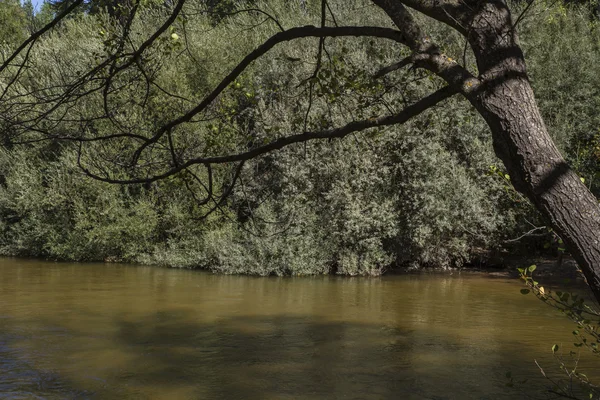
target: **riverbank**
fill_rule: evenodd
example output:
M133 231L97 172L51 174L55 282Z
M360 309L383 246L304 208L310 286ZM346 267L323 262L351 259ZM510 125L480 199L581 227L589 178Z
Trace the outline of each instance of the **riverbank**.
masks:
M382 275L399 275L429 273L438 273L452 275L458 273L478 273L492 277L507 278L519 278L518 268L526 268L532 265L536 265L535 275L539 278L545 278L553 281L562 280L578 281L585 282L574 259L568 255L560 259L555 257L541 256L527 257L520 255L505 255L501 257L490 258L485 261L480 261L466 264L460 268L442 268L436 267L406 268L400 267L387 269ZM257 276L256 274L236 273L230 274L208 268L187 268L175 267L165 264L143 263L129 263L109 258L103 261L77 262L77 264L94 264L125 265L157 268L205 271L218 275ZM32 257L2 256L2 258L26 261L50 262L60 264L72 264L74 261L64 260L49 260ZM321 274L308 274L302 276L320 276L361 277L367 278L376 277L372 275L351 275L335 273L333 269L329 273ZM282 276L300 276L290 274Z
M526 268L532 265L536 265L535 275L540 278L567 279L575 280L579 279L583 280L583 277L579 271L576 261L571 256L565 256L561 258L547 257L533 257L509 256L504 258L496 264L490 264L486 266L474 266L474 270L485 272L491 275L496 275L508 277L520 277L517 268Z

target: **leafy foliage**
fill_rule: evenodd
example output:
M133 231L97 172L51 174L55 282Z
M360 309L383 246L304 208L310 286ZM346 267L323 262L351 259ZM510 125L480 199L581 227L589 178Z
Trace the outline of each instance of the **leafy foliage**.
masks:
M25 22L26 15L20 5L19 0L0 0L0 45L13 47L19 45L26 37L26 33L23 29Z
M502 247L507 239L517 237L539 221L530 204L511 189L510 179L498 166L485 124L466 102L453 99L400 127L375 129L338 141L293 146L247 163L231 196L225 202L199 202L207 190L186 172L150 185L113 186L88 179L78 167L78 161L93 168L103 160L120 161L128 145L126 139L112 146L89 142L79 161L76 148L66 141L29 142L37 132L13 131L0 155L0 249L1 253L73 260L119 260L194 268L199 267L226 273L293 275L335 273L353 275L378 275L395 266L460 267L485 251ZM187 159L199 151L220 154L250 149L257 144L293 133L330 128L400 109L443 85L428 73L404 69L376 79L378 69L395 63L405 50L382 40L329 38L318 64L318 39L302 40L289 47L278 47L252 65L217 100L200 120L181 128L172 137L175 146ZM135 74L122 74L113 82L111 120L94 116L104 107L102 93L82 86L91 93L62 108L64 119L40 121L39 130L56 125L65 133L79 130L75 123L82 114L92 121L85 127L101 137L122 129L142 135L201 100L242 57L279 28L260 12L236 12L249 4L228 2L223 10L211 2L191 1L184 17L179 18L141 58L150 85ZM596 191L595 135L600 72L597 65L598 35L587 14L577 8L538 5L522 22L522 40L543 112L554 135L590 185ZM81 72L91 69L118 46L123 26L109 9L99 6L61 24L31 51L28 68L20 81L25 91L43 87L50 98L59 83L76 80ZM284 26L319 25L319 15L316 2L272 1L254 6L267 10ZM163 2L145 2L131 25L132 48L136 48L161 25L171 8ZM333 15L349 24L387 25L388 18L375 12L355 13L363 0L330 3ZM449 56L462 57L464 52L447 28L427 22L428 30ZM215 187L224 192L231 180L232 167L211 169ZM5 118L23 118L46 111L44 103L36 109L24 106L6 110ZM126 178L140 172L118 169L116 175ZM194 172L206 179L208 172L199 166ZM143 160L152 174L153 159ZM207 210L218 210L204 219Z

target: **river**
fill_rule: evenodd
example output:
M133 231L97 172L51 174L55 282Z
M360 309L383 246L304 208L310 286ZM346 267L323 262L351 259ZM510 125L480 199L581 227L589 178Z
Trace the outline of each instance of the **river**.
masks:
M482 399L520 398L526 392L541 394L546 383L534 361L551 371L556 367L550 348L556 342L571 350L573 324L531 296L520 295L520 281L474 273L394 275L379 278L315 277L294 278L221 276L204 272L111 264L76 264L0 259L0 399ZM506 372L529 382L514 389L506 387Z

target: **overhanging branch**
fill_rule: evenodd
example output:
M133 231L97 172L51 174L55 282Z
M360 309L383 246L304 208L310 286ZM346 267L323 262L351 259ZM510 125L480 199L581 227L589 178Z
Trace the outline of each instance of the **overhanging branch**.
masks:
M377 79L382 77L390 73L400 69L412 63L413 62L412 57L413 56L408 56L396 63L384 68L380 69L373 77Z
M205 97L197 106L190 110L185 114L171 121L163 126L146 142L139 147L133 156L132 165L137 164L139 158L144 150L149 146L157 142L166 132L183 123L189 122L195 116L204 110L253 62L268 52L278 44L302 38L345 37L373 37L389 39L408 46L405 35L400 31L388 28L364 26L329 27L304 26L277 33L271 37L241 60L237 65L215 88L212 92Z
M334 129L312 132L301 133L277 139L267 144L245 152L229 155L210 157L200 157L189 160L159 175L136 179L114 179L107 176L101 176L92 172L81 163L81 153L78 159L78 164L85 174L92 178L108 183L121 184L141 184L161 180L178 173L194 165L202 164L207 165L222 164L247 161L273 151L279 150L290 145L321 139L343 138L353 133L373 128L402 124L457 93L457 89L447 86L427 96L415 103L405 108L400 112L390 116L350 122L346 125Z

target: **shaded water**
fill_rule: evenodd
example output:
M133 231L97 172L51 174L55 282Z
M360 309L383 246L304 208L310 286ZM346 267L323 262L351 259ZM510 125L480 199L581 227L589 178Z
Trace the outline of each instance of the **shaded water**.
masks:
M261 278L215 275L194 271L100 264L66 264L0 259L0 397L14 399L44 398L193 399L489 399L522 397L523 393L506 388L505 371L530 379L526 389L539 393L544 384L533 359L551 368L554 364L549 346L555 343L571 344L572 325L533 297L519 294L520 282L474 274L429 274L363 279L328 277L302 278Z

